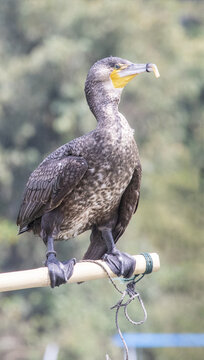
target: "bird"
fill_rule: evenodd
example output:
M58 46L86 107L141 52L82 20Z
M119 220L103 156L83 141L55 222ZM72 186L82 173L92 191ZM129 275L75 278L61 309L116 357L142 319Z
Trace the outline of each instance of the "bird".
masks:
M117 249L116 243L124 232L132 216L136 211L139 204L142 169L138 149L134 137L134 131L130 126L124 115L120 113L118 108L123 88L138 74L153 71L158 77L158 70L155 64L137 64L121 58L110 56L97 61L89 70L85 83L85 94L88 105L97 122L95 129L61 146L47 156L31 174L26 184L17 219L20 234L31 231L42 239L47 248L45 264L48 268L51 286L53 288L65 283L71 277L76 260L75 258L62 262L58 260L54 246L55 240L65 240L73 238L86 231L91 229L90 243L83 259L97 260L102 258L117 276L130 277L135 269L135 260L132 256Z

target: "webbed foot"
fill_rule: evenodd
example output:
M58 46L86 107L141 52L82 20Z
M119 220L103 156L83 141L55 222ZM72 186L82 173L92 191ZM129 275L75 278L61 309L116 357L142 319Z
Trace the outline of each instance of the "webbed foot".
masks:
M75 263L76 263L76 259L74 259L74 258L64 262L61 262L57 260L55 251L51 251L47 253L47 259L45 264L48 268L50 279L50 284L53 289L55 286L59 286L62 284L66 283L68 280L72 275Z
M130 278L132 275L135 269L136 261L133 257L126 253L120 252L117 248L113 248L111 253L106 253L103 258L103 259L109 266L113 273L114 273L118 276L122 276L126 278Z

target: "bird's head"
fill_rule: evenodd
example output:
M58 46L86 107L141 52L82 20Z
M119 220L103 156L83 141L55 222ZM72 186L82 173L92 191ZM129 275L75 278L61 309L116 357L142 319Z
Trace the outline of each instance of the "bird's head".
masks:
M91 68L88 73L85 86L85 91L88 102L90 107L92 107L91 103L96 96L101 103L104 99L105 102L119 102L121 93L123 89L128 83L131 80L137 75L144 72L154 72L155 76L158 77L160 76L157 68L155 64L148 63L146 64L137 64L121 58L115 57L107 57L96 62Z

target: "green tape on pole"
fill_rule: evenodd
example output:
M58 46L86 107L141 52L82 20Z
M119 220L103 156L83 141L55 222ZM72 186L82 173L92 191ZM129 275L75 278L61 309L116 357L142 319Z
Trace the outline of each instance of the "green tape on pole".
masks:
M153 268L153 262L152 258L150 254L146 252L144 252L140 254L143 255L146 261L146 269L144 273L145 274L150 274L152 272Z

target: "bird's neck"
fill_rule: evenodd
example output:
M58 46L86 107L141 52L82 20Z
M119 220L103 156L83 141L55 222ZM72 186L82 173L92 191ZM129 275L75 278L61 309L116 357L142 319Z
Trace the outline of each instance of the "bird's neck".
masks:
M99 128L100 126L105 127L103 126L113 127L116 123L120 122L120 116L118 108L118 104L110 103L106 104L102 104L97 108L97 112L94 114L98 123Z
M109 125L109 126L113 123L117 122L120 118L118 107L120 101L121 89L113 90L108 83L102 87L96 84L95 83L94 87L85 87L87 101L89 106L97 121L99 126Z

